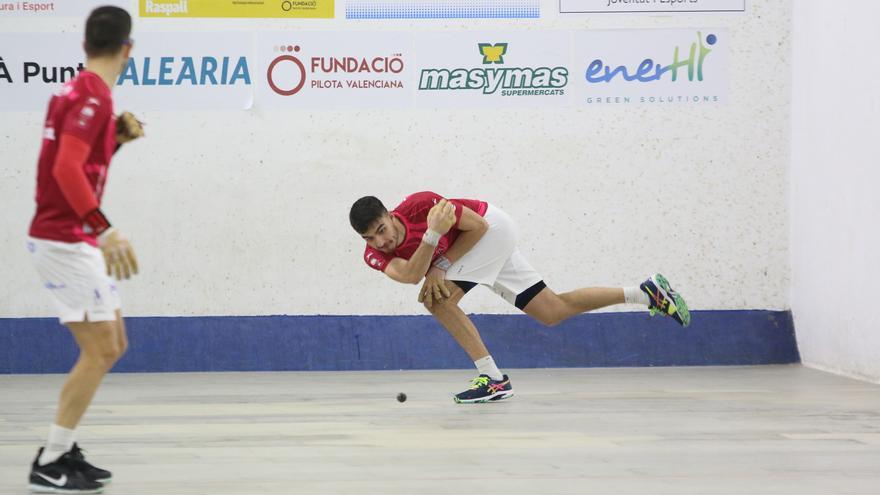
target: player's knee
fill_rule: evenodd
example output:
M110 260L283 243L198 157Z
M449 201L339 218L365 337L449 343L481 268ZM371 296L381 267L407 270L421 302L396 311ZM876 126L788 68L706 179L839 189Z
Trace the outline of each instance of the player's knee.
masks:
M564 320L556 314L545 313L535 315L535 319L540 323L545 326L552 327L556 326Z
M433 300L430 306L427 301L423 302L424 307L433 315L435 315L449 310L454 304L446 298L437 300Z
M107 369L109 370L121 357L125 351L125 347L116 342L110 343L108 342L101 345L98 349L91 353L92 360L96 366Z
M119 351L118 355L117 360L121 358L121 357L125 355L129 348L128 342L121 342L119 346Z

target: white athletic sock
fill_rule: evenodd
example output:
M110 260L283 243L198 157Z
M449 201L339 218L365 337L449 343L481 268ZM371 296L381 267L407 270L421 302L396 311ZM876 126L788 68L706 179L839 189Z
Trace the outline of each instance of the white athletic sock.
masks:
M491 355L489 355L474 362L474 363L481 375L486 374L493 380L502 380L504 377L496 365Z
M75 439L75 430L62 427L52 423L46 445L38 461L38 465L45 465L54 462L65 453L71 450Z
M649 306L650 302L648 295L637 286L633 287L623 287L625 302L628 304L638 304L646 306Z

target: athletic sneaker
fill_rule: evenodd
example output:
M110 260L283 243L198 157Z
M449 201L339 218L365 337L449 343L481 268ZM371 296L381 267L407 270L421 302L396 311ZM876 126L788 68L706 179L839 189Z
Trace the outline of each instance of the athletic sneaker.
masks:
M103 492L103 484L89 479L72 465L72 458L70 452L65 453L54 462L41 466L37 462L44 448L40 448L32 466L29 478L29 487L32 492L43 493L88 494Z
M650 300L649 309L651 316L660 313L673 319L684 327L688 326L691 320L688 308L684 298L673 289L666 278L662 275L657 273L640 285L641 290L647 294Z
M86 461L83 452L75 442L70 452L71 459L69 463L76 469L80 471L85 475L87 479L105 484L110 482L112 478L112 472L97 467Z
M514 394L508 375L504 375L501 381L492 380L488 375L481 375L472 381L471 388L454 396L455 403L481 403L502 400L513 396Z

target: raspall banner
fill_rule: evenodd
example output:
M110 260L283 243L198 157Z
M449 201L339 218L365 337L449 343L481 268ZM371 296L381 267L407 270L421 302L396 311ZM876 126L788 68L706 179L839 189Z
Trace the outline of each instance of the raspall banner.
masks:
M178 18L182 17L201 18L333 18L335 14L335 7L334 0L174 0L139 0L139 12L141 17L164 18Z
M0 0L0 19L10 17L27 17L38 18L61 17L80 17L85 19L91 10L99 6L112 5L128 9L132 6L131 0L68 0L42 1Z

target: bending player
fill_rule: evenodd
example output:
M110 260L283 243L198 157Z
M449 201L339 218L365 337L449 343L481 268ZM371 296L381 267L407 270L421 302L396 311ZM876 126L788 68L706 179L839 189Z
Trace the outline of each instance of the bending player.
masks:
M368 265L400 283L416 284L424 279L418 298L468 354L479 371L470 388L454 397L458 403L474 403L501 400L514 395L508 376L501 373L485 346L474 324L458 305L462 297L477 284L484 285L544 325L553 326L575 315L611 305L627 303L645 305L653 315L660 312L686 327L691 321L686 303L661 274L655 274L638 286L619 288L583 288L559 294L549 288L516 247L517 227L511 218L500 209L483 201L468 199L445 199L433 192L419 192L409 196L390 213L376 197L366 196L356 201L350 209L350 223L367 243L363 258Z
M130 37L132 22L127 11L116 7L101 7L92 11L86 22L84 47L87 57L86 69L65 85L50 99L38 167L36 200L37 208L30 229L28 247L42 282L50 293L61 322L70 330L81 352L61 391L55 422L51 425L47 441L32 464L29 480L32 492L98 493L112 473L89 464L75 441L75 430L103 378L125 351L128 344L116 286L110 277L111 272L118 280L139 272L135 255L127 239L111 225L99 207L111 158L120 145L144 135L140 123L128 112L114 119L111 91L128 60L132 44Z

